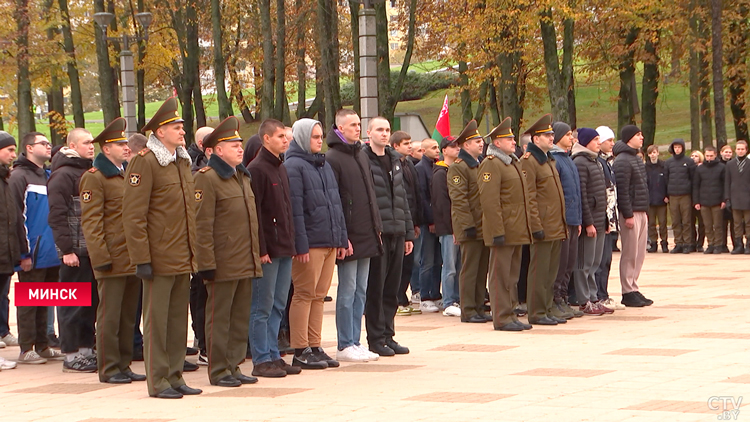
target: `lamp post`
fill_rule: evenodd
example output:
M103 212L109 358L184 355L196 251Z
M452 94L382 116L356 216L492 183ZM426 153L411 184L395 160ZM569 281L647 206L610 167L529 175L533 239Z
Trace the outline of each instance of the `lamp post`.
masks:
M119 37L107 37L107 28L114 17L114 14L105 12L99 12L94 14L94 19L103 32L105 41L121 43L120 60L123 115L127 122L126 135L129 137L137 132L136 109L135 105L136 97L133 54L130 50L130 46L140 41L148 41L148 29L152 21L152 14L147 12L138 13L135 15L136 19L143 28L144 32L144 36L132 36L126 33Z

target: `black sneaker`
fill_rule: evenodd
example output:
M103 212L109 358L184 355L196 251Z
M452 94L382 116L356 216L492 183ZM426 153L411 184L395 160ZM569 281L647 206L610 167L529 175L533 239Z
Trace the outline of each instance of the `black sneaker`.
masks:
M646 306L645 304L635 292L628 293L624 293L621 303L627 307L642 307Z
M649 299L642 295L643 294L638 291L632 292L635 293L638 297L645 305L645 306L649 306L653 304L653 301Z
M327 355L322 347L317 347L313 349L313 353L317 356L320 361L323 361L327 363L329 368L330 367L339 367L340 363L334 359Z
M307 346L304 350L301 355L297 356L295 355L293 359L292 365L300 367L303 369L323 369L328 368L328 363L313 352L311 348Z
M77 356L76 358L71 361L65 360L63 364L63 372L72 373L92 373L97 371L97 363L95 358L81 356Z
M390 339L386 341L386 345L391 349L398 355L409 354L409 349L406 347L401 345L394 340Z

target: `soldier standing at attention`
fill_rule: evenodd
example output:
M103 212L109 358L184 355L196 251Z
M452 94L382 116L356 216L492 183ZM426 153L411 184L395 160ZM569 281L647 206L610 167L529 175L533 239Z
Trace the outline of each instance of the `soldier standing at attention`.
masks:
M127 248L122 218L122 208L124 189L124 163L129 159L130 151L124 133L127 121L123 118L116 118L93 140L101 146L101 151L94 160L92 168L82 175L80 186L81 209L83 232L97 283L99 302L97 310L96 333L98 375L101 382L119 384L147 380L144 375L136 374L130 369L133 353L133 334L140 291L140 281L135 275L135 267L131 263Z
M196 241L194 183L190 170L191 159L184 147L184 132L176 98L172 97L166 101L143 129L152 131L145 148L135 155L128 165L123 203L123 224L131 263L136 265L136 275L143 280L143 310L145 348L144 353L149 396L161 398L180 398L184 395L200 394L202 390L188 387L182 376L187 340L187 315L190 273L196 271L195 254Z
M522 245L531 244L531 229L529 225L529 198L526 186L526 182L519 159L515 154L516 144L511 128L511 119L509 116L487 136L491 142L487 149L487 157L479 166L479 194L483 212L482 218L484 243L490 248L489 285L494 329L502 331L524 331L533 327L520 322L513 311L518 304L518 295L517 284L521 261Z
M259 251L258 226L255 198L252 190L250 172L241 164L243 155L242 140L238 133L239 123L233 115L220 123L214 131L203 139L203 148L213 151L206 165L195 174L195 201L197 205L197 226L199 235L196 248L199 273L207 289L205 332L208 361L208 375L211 384L226 387L233 387L257 382L257 378L243 375L239 367L245 358L248 336L252 287L252 279L262 276Z
M447 174L449 195L451 200L451 212L454 235L461 247L461 268L459 276L459 285L462 322L483 323L493 319L484 313L484 303L489 257L489 250L482 239L482 211L477 183L479 157L483 149L483 139L477 130L477 122L472 119L455 140L461 148L456 162L448 168Z
M533 242L530 248L530 260L528 276L528 319L530 324L555 325L568 322L563 318L552 316L553 296L553 287L559 267L562 240L567 237L567 228L565 218L565 202L562 186L556 166L555 160L549 152L554 144L554 132L551 125L551 115L547 114L542 117L526 131L532 138L521 161L523 170L526 177L529 198L530 222L533 238Z

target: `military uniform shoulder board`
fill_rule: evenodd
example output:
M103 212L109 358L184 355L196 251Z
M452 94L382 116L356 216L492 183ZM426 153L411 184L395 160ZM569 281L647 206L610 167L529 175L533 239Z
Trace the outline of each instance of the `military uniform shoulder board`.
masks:
M99 170L95 167L93 167L88 170L89 173L95 173Z
M138 154L141 156L144 156L151 151L150 150L149 148L143 148Z
M463 161L461 158L457 158L454 162L456 164L457 164Z
M201 173L205 173L211 169L211 167L207 166L204 167L198 170Z
M486 157L487 159L491 160L495 158L495 156L493 155L488 155L490 156Z
M531 152L526 152L522 157L522 158L527 159L530 157L531 157Z

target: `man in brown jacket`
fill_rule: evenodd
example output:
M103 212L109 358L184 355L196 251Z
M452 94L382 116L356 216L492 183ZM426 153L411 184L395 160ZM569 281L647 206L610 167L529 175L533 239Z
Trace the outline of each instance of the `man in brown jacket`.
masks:
M133 373L130 368L133 352L133 333L140 290L140 281L135 275L135 266L131 264L127 248L122 218L122 205L125 186L123 165L129 157L130 151L124 133L127 124L125 118L116 118L93 140L101 146L101 152L94 160L93 167L82 176L80 183L81 210L83 231L96 280L99 297L96 325L97 361L100 382L119 384L146 380L146 376Z
M183 122L177 111L177 100L173 97L166 101L143 129L153 131L145 148L133 157L127 169L123 209L123 222L128 250L132 264L136 265L136 275L143 280L143 301L145 349L144 353L149 396L163 398L180 398L184 395L201 394L201 390L188 387L182 376L187 339L187 313L190 273L196 271L195 256L196 237L194 197L194 184L190 169L190 157L183 146L184 138Z
M528 276L528 319L530 324L553 325L568 322L563 318L558 318L552 315L553 297L553 286L558 270L560 258L561 242L567 235L565 216L565 202L561 183L554 159L549 152L553 145L554 135L551 124L551 115L547 114L542 117L525 132L532 136L532 141L527 147L527 151L521 160L523 172L526 177L529 200L529 216L533 242L530 248L530 260Z
M483 234L484 242L490 249L489 286L494 329L502 331L520 331L531 329L531 325L521 323L513 311L518 304L517 280L520 270L522 245L531 244L531 229L529 225L529 198L520 161L514 153L516 144L511 128L511 118L508 117L488 135L491 142L487 149L487 157L479 166L479 194L482 208Z
M203 139L204 148L213 150L206 167L200 169L195 175L195 201L197 205L197 226L200 233L196 247L199 273L207 288L205 333L208 358L208 375L211 384L226 387L234 387L257 382L257 378L243 375L239 367L245 358L249 326L252 279L262 276L259 251L258 226L255 198L252 190L250 173L241 164L243 155L242 138L238 136L239 122L233 115L220 123L212 133Z
M483 149L483 139L477 130L477 122L473 119L464 129L456 140L461 148L457 159L453 165L449 167L447 175L449 195L451 200L451 212L454 235L461 248L461 267L459 278L462 322L483 323L492 319L484 311L484 301L489 258L489 251L482 239L482 212L477 181L479 163L478 159Z

